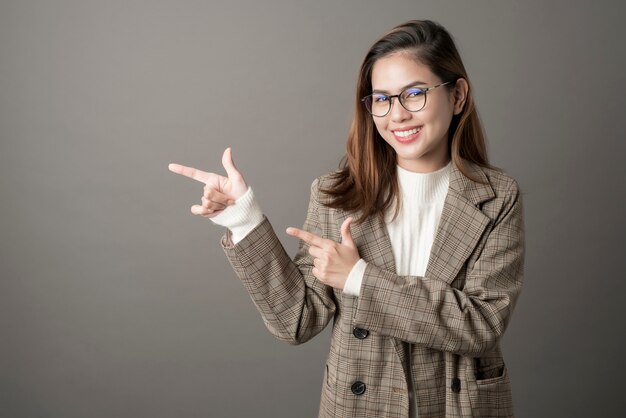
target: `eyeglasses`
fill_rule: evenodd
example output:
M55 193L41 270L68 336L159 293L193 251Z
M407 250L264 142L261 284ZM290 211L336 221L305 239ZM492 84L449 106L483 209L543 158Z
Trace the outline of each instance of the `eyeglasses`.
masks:
M452 81L448 81L431 87L411 87L407 88L397 95L387 95L380 93L374 93L361 99L369 113L377 117L384 117L390 112L392 105L392 98L397 98L401 105L409 112L416 112L421 110L425 107L427 92L441 86L452 83Z

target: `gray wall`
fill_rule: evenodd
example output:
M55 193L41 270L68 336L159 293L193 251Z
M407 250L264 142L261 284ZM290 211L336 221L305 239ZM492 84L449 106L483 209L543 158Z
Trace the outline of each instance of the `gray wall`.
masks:
M400 1L243 1L0 1L0 417L315 417L329 340L328 330L304 346L292 347L271 337L218 245L223 230L188 212L201 195L201 185L168 172L167 163L176 162L220 172L222 150L232 145L235 161L250 183L288 251L293 255L297 244L284 228L303 225L311 180L336 167L344 150L357 69L367 49L386 29L411 18L431 18L444 24L456 39L476 91L478 105L488 136L491 161L517 178L524 192L527 235L526 285L504 341L518 417L616 416L626 407L622 390L624 327L625 184L623 117L625 71L624 6L616 3L513 1L434 2Z

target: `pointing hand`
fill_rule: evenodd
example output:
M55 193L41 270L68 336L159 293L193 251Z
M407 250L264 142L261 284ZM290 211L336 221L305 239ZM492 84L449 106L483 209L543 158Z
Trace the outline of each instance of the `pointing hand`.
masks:
M338 289L343 289L348 276L354 266L360 258L357 247L351 235L350 228L353 218L349 217L343 223L341 227L342 242L340 243L324 238L300 229L291 227L286 230L287 234L298 238L309 244L309 254L314 257L314 265L312 272L315 277L325 284Z
M232 204L247 191L248 187L242 175L236 168L232 159L232 151L230 147L223 152L222 163L227 173L227 177L176 164L169 164L168 169L173 172L193 179L205 184L201 205L193 205L190 210L194 215L199 215L210 218L219 214L227 206Z

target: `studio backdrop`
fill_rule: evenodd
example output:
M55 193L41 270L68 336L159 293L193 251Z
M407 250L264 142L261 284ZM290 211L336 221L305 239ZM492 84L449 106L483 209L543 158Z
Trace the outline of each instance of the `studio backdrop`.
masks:
M299 244L284 229L303 226L312 179L338 167L352 116L357 72L366 51L386 30L409 19L434 19L453 35L465 63L486 132L490 161L518 180L524 199L527 250L524 288L502 344L512 383L516 413L520 417L618 417L626 408L620 380L626 373L621 351L624 343L625 245L624 51L623 3L574 1L292 1L0 0L0 418L259 417L314 417L317 413L331 327L306 344L294 347L272 337L218 244L225 230L189 212L202 195L202 185L168 172L168 163L175 162L224 174L220 155L231 145L234 159L291 256Z

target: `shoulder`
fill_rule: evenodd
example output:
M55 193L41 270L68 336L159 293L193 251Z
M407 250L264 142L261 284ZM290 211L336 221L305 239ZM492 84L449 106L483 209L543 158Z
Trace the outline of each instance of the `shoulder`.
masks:
M317 177L312 181L311 187L312 189L318 187L325 188L331 186L335 183L336 176L342 171L338 170L334 170L329 172L328 172Z
M478 167L484 174L497 196L510 195L517 195L520 189L519 184L515 178L502 169L497 168L483 167Z
M510 175L500 168L490 165L486 166L463 159L454 162L450 175L450 188L466 198L474 204L478 204L495 199L518 194L519 188L517 181Z
M337 176L342 172L338 170L334 170L321 175L317 177L312 181L311 186L311 192L312 198L315 198L318 202L323 203L329 197L325 197L325 194L320 192L321 191L330 189L336 185Z
M485 166L463 160L463 170L459 169L455 167L451 173L450 186L475 205L479 206L485 215L492 219L496 219L506 213L514 206L521 206L521 198L520 187L516 179L504 170L494 166Z
M521 216L522 198L522 193L518 181L511 175L501 168L495 167L486 167L473 164L473 168L479 170L482 174L493 192L492 198L487 200L481 207L481 210L488 216L493 219L500 219L506 216L516 207L520 211L513 211Z

